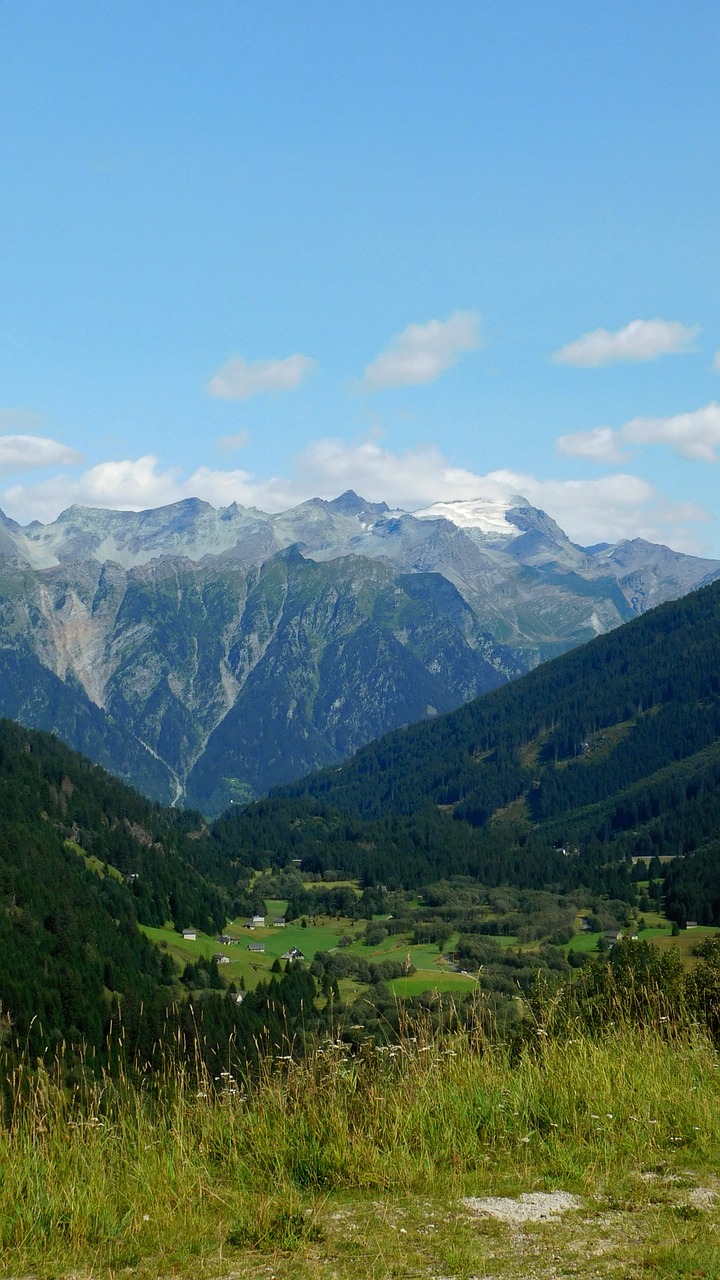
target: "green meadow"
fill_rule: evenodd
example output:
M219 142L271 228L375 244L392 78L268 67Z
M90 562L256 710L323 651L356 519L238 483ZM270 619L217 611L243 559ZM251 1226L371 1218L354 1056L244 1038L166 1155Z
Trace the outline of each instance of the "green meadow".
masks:
M311 914L276 928L272 920L284 917L288 902L280 898L267 898L266 927L249 929L245 916L228 923L223 931L234 940L228 945L218 944L217 936L199 933L195 941L185 941L169 922L164 928L140 927L155 944L167 950L182 972L186 964L221 953L230 962L219 967L224 981L252 989L269 976L274 963L295 947L308 965L319 952L343 952L376 964L388 961L415 969L406 975L388 980L389 991L398 998L411 998L430 990L461 996L478 988L478 971L465 972L462 964L455 965L451 958L460 936L458 932L450 933L442 945L412 943L410 933L391 934L370 946L362 938L367 922L346 917ZM673 936L670 922L657 910L644 912L639 938L656 944L661 950L677 949L685 967L692 965L692 950L700 939L714 930L700 927ZM589 958L597 953L603 934L583 929L583 912L576 917L574 936L559 948L566 956L574 952ZM532 956L542 946L538 941L521 942L516 935L486 935L503 950ZM339 986L342 1001L350 1001L363 991L363 985L352 978L342 978ZM333 881L333 887L349 887L360 893L357 881ZM408 895L408 907L418 910L420 903ZM263 944L263 952L249 951L250 943ZM375 916L373 921L382 924L387 917ZM317 887L312 881L305 888Z
M185 941L169 922L163 928L141 927L146 936L169 953L181 969L201 957L208 959L222 952L230 961L220 967L224 981L239 984L241 978L247 990L251 989L270 974L274 962L294 947L302 952L306 963L310 964L318 952L334 951L342 939L353 939L345 949L373 963L389 960L412 964L417 972L409 977L393 980L388 984L394 993L401 996L420 994L427 989L463 993L475 989L477 979L453 970L447 958L457 940L458 934L450 935L442 952L434 945L411 945L407 935L392 935L372 947L367 945L357 936L365 927L365 921L354 921L347 917L310 916L304 925L299 919L280 927L272 925L272 920L283 917L287 904L283 899L267 899L266 927L247 929L245 917L230 922L223 931L234 940L230 945L219 944L216 936L198 932L196 940ZM354 994L360 989L359 984L346 981L341 989L343 996ZM250 952L250 943L263 943L264 952ZM512 945L516 940L504 937L499 940L502 946ZM355 889L357 882L341 882Z
M536 1034L518 1055L473 1033L436 1037L429 1030L387 1046L366 1045L351 1055L343 1044L323 1041L305 1058L266 1061L253 1082L219 1084L171 1063L149 1088L122 1077L88 1080L76 1072L70 1089L61 1062L48 1071L20 1063L6 1076L6 1122L0 1129L0 1267L4 1276L40 1280L226 1280L431 1280L443 1277L506 1280L683 1280L720 1278L720 1074L715 1046L692 1029L670 1034L657 1024L641 1028L624 1021L596 1037L578 1030L568 1039ZM568 1211L528 1220L523 1214L541 1197L563 1199Z
M229 958L229 964L221 965L221 973L227 982L244 980L246 988L250 989L269 974L275 960L280 960L285 952L297 947L309 964L318 951L331 950L337 946L339 940L352 926L350 921L334 920L324 923L309 923L304 929L298 921L283 927L245 928L243 920L239 919L226 926L225 932L235 940L227 946L219 944L216 936L199 933L195 941L186 941L169 923L163 928L142 927L144 933L156 944L166 949L181 968L201 957L208 958L221 953ZM283 903L273 902L267 918L282 914ZM249 952L249 943L263 943L264 952Z

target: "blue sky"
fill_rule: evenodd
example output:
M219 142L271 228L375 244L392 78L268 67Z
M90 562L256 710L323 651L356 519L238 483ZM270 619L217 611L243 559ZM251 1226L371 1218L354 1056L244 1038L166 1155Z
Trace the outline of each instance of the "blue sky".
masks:
M583 543L640 535L720 558L717 458L720 442L719 194L720 10L705 0L594 2L374 0L163 0L115 3L0 0L0 315L0 507L17 520L52 519L69 503L142 508L197 494L218 506L233 500L275 510L313 495L332 497L347 487L407 508L484 493L522 492Z

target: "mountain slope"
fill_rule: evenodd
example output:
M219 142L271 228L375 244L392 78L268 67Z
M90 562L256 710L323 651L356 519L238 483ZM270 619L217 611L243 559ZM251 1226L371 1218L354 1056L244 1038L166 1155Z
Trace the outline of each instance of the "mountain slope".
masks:
M574 545L552 519L521 497L441 503L411 515L347 493L331 502L314 499L274 516L235 505L219 510L195 499L140 513L70 508L51 524L22 527L0 515L0 713L52 731L161 802L199 804L209 816L320 766L338 763L367 741L395 727L442 713L623 622L665 598L677 596L720 573L720 565L639 541L586 549Z
M448 715L390 734L362 749L343 766L315 774L226 821L226 838L250 860L256 847L290 850L308 871L334 870L363 877L365 884L418 885L455 874L469 874L488 884L570 889L583 885L634 901L632 857L677 857L668 872L668 909L681 924L689 917L720 924L720 582L675 602L667 604Z
M209 840L193 838L199 815L162 811L51 737L0 720L0 1005L18 1037L27 1037L31 1056L65 1039L83 1040L100 1047L107 1022L120 1003L151 1001L173 981L173 968L167 957L148 943L136 923L159 924L173 918L179 928L191 922L204 929L222 928L230 899L199 872Z
M343 767L307 779L284 792L319 796L360 816L412 812L429 803L454 805L459 816L496 809L525 794L536 818L543 820L603 798L648 773L714 744L720 735L720 587L718 583L655 610L617 630L536 669L518 681L444 717L386 737L362 749Z
M63 738L164 803L184 798L211 813L325 763L343 759L375 733L446 710L520 672L513 655L482 632L473 613L453 586L438 574L397 575L387 565L350 556L328 564L306 560L292 547L255 568L233 561L190 562L167 557L129 570L93 561L70 562L42 571L7 565L0 578L0 660L13 675L0 685L0 713L61 733Z

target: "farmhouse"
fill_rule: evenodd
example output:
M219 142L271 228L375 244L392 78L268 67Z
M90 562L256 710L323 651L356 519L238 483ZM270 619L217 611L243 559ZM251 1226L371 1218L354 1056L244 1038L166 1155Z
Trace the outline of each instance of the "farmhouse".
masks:
M252 919L252 927L264 927L265 921L264 915L255 914Z
M182 934L183 940L188 941L195 941L197 938L197 933L196 929L192 928L188 928L183 930Z
M218 965L226 965L230 963L230 958L224 953L220 952L213 955L213 961Z
M247 945L250 952L263 953L265 949L264 943L258 942L253 942Z
M281 956L283 960L292 960L290 961L304 960L304 955L297 947L293 947Z
M285 927L286 923L285 918L276 918L273 922L273 927L278 928Z
M225 934L217 935L216 941L224 945L229 945L233 942L233 938L229 935Z

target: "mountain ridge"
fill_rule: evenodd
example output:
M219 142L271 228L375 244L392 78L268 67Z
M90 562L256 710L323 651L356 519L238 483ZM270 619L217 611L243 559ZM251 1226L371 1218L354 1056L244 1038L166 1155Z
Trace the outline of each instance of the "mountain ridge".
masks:
M439 504L412 515L347 492L330 501L315 498L274 516L235 503L219 510L197 498L138 513L71 506L49 525L0 519L0 652L16 673L0 692L0 712L37 728L58 731L72 745L163 802L195 804L209 814L346 756L386 730L448 710L653 606L720 575L720 562L691 557L637 539L587 550L572 543L553 519L520 496Z

